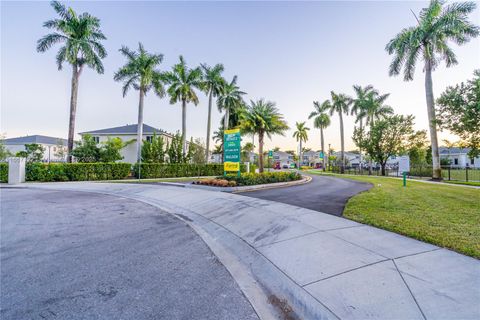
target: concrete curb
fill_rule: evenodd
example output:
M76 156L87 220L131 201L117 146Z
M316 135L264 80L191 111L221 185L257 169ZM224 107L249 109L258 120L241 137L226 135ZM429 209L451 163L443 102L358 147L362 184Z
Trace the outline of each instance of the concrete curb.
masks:
M311 182L312 177L308 176L304 176L301 180L285 182L281 182L277 183L256 185L251 186L231 187L217 187L201 185L191 184L186 184L171 182L161 182L157 184L187 188L221 192L234 193L240 193L261 190L289 187L299 185L305 184Z

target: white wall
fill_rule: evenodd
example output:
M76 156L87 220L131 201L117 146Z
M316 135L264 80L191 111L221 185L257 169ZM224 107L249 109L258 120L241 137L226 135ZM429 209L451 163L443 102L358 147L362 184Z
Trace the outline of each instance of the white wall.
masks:
M67 157L60 158L55 156L56 151L58 147L58 145L45 144L38 144L40 145L44 148L44 152L42 158L44 162L48 162L49 161L54 162L65 161ZM12 145L5 144L5 148L9 151L14 155L18 152L23 151L25 151L25 145L20 145L16 144ZM65 155L68 147L64 146Z

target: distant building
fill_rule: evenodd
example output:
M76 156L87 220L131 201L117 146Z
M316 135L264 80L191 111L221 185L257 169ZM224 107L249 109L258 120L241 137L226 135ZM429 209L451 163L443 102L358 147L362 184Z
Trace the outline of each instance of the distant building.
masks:
M345 163L347 167L358 167L360 166L361 158L360 154L355 153L351 152L344 152L345 159ZM333 152L332 155L337 156L336 161L337 165L339 165L341 161L341 153L342 152L338 151L337 152Z
M39 135L30 135L32 136L27 136L5 139L3 141L5 148L9 151L14 155L18 152L25 151L25 144L36 144L41 145L44 149L42 161L47 162L61 162L66 161L67 149L67 141L66 139L47 136ZM64 156L60 156L61 153Z
M290 167L291 164L295 164L294 157L292 154L286 152L280 151L275 151L277 152L273 152L273 166L277 165L278 164L282 169L285 165L286 166Z
M82 137L87 134L91 135L95 141L99 144L105 141L109 138L120 138L123 142L136 141L137 137L137 124L131 124L133 125L128 125L104 129L83 132L79 133ZM155 128L146 124L143 124L143 136L142 140L146 141L150 141L154 135L163 137L165 145L170 144L174 135L163 130ZM136 163L137 159L136 143L131 143L124 147L120 152L123 157L122 162Z
M221 164L223 161L223 154L221 153L214 153L210 154L209 161L207 162L211 163L216 164Z
M455 148L440 147L439 150L440 159L445 159L449 161L451 167L456 167L460 168L469 167L476 168L480 168L480 157L472 158L468 157L468 152L472 149L468 148L461 148L453 147Z

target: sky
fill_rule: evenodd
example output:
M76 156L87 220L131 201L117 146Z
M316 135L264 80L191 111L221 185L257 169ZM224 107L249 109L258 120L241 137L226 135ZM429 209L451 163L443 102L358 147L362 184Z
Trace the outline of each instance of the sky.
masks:
M413 114L416 118L416 129L428 129L422 65L418 65L413 82L404 82L401 76L389 78L388 69L391 58L384 49L387 42L402 29L417 23L411 11L417 12L429 3L424 1L314 2L174 2L84 1L66 3L78 12L88 12L101 20L101 28L108 38L104 43L109 55L104 61L105 71L103 75L87 68L80 76L76 132L80 132L137 123L138 95L134 90L122 97L122 85L113 80L113 73L126 62L118 50L123 44L135 50L141 41L149 52L165 54L160 69L166 72L183 54L189 66L195 67L202 63L212 64L221 63L225 66L224 76L229 80L237 74L239 87L247 93L247 101L263 98L275 102L292 129L298 121L306 121L311 129L306 147L318 150L320 146L320 134L308 117L313 108L313 101L329 99L331 90L353 96L353 85L372 85L382 93L391 93L387 103L399 114ZM50 31L42 26L43 22L56 16L48 2L9 2L1 1L1 80L0 84L1 106L0 133L7 137L38 134L67 138L71 69L67 65L61 72L56 69L55 57L58 46L43 54L36 52L36 41ZM433 75L434 93L437 97L446 87L471 78L474 70L480 68L480 40L477 38L462 46L452 45L458 57L459 64L447 69L443 62ZM146 124L172 132L181 130L181 105L169 105L169 98L160 99L151 92L145 100L144 120ZM191 104L187 107L187 135L205 139L207 122L207 98L199 91L200 102L198 106ZM276 136L266 142L266 148L279 147L284 150L295 150L297 145L291 128L284 136ZM333 115L331 125L325 132L325 141L337 151L340 147L339 115ZM345 121L346 150L356 149L351 139L354 127L354 116L348 116ZM222 116L214 106L211 126L216 130ZM471 14L471 21L480 22L480 9ZM442 132L439 137L455 140L448 132Z

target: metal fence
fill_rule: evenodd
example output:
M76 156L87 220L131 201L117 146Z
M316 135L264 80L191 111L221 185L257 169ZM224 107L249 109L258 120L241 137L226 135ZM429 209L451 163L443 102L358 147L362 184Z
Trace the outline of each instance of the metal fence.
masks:
M450 181L480 181L480 168L468 167L464 167L442 166L442 179ZM367 168L351 167L347 167L343 170L345 174L358 175L368 175L381 176L382 172L380 167L374 167L370 170ZM432 178L432 166L424 166L411 166L408 175L409 178ZM399 177L403 174L398 170L398 167L390 167L385 170L385 175L389 176ZM332 166L331 171L335 173L340 173L340 166Z

